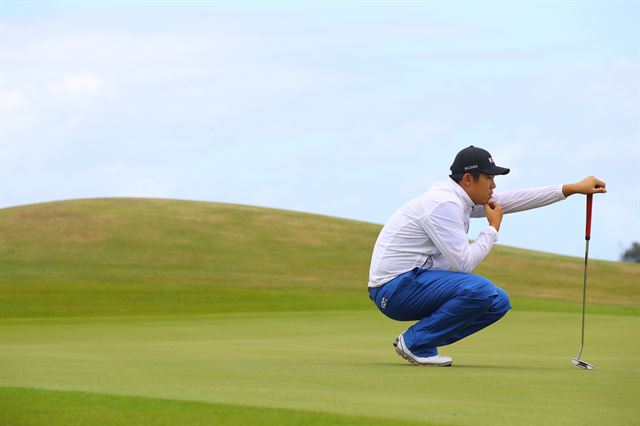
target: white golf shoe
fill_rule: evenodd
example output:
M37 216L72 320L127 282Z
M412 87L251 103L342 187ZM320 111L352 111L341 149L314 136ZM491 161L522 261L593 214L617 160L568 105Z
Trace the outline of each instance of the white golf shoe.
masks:
M448 367L452 365L453 361L451 357L437 355L429 357L420 357L413 354L407 347L404 342L402 333L395 340L393 344L397 354L409 362L414 365L421 366L435 366Z

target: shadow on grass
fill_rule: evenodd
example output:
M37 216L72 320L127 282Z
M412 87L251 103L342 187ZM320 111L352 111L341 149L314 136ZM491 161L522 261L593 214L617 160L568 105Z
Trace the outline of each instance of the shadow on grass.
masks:
M417 366L407 363L383 362L385 363L380 363L368 364L378 367L395 368L435 369L453 370L466 369L471 369L488 370L492 369L501 370L536 370L553 371L562 370L565 368L557 367L548 367L532 365L523 365L519 366L509 365L483 364L458 364L454 363L453 365L448 367L426 366ZM362 364L354 364L351 365L357 365L362 366Z

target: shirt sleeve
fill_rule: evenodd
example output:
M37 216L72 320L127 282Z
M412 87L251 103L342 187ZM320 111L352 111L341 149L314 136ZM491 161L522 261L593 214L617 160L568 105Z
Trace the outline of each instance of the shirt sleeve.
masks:
M562 200L567 199L562 192L562 185L555 185L551 186L540 187L496 193L492 198L493 201L497 201L503 208L505 214L520 212L549 205ZM477 218L487 216L483 206L475 206L472 210L471 217Z
M469 243L464 224L464 211L454 203L448 202L437 206L424 221L425 231L431 239L436 247L446 258L454 271L469 273L486 257L498 238L498 233L495 228L489 226L482 231L474 242Z

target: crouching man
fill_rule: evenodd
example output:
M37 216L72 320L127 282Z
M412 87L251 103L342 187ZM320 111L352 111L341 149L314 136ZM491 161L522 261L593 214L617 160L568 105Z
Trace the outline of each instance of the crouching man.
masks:
M424 193L398 209L381 230L373 251L368 285L370 298L385 315L396 321L418 321L396 338L394 344L397 353L412 364L430 366L452 366L452 357L439 355L438 348L453 343L486 327L504 316L511 307L507 293L485 278L470 273L485 257L496 242L504 213L513 213L545 206L560 201L573 194L606 193L606 184L592 176L574 184L556 185L497 193L493 192L496 187L493 177L507 174L511 170L496 165L488 151L471 145L457 154L451 167L449 179L435 184ZM487 218L488 225L470 244L467 236L470 218Z

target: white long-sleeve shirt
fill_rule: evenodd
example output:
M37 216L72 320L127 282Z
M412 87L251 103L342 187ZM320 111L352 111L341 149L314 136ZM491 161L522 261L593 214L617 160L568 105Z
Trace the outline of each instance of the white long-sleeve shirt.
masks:
M379 287L399 275L418 267L425 269L450 270L461 272L470 272L485 258L498 238L498 231L490 225L481 231L476 240L470 243L467 236L470 218L487 217L483 205L475 205L465 191L451 179L437 183L424 193L398 209L381 230L373 251L369 277L369 287ZM504 213L512 213L545 206L567 198L562 194L562 184L493 194L492 199L502 205Z

